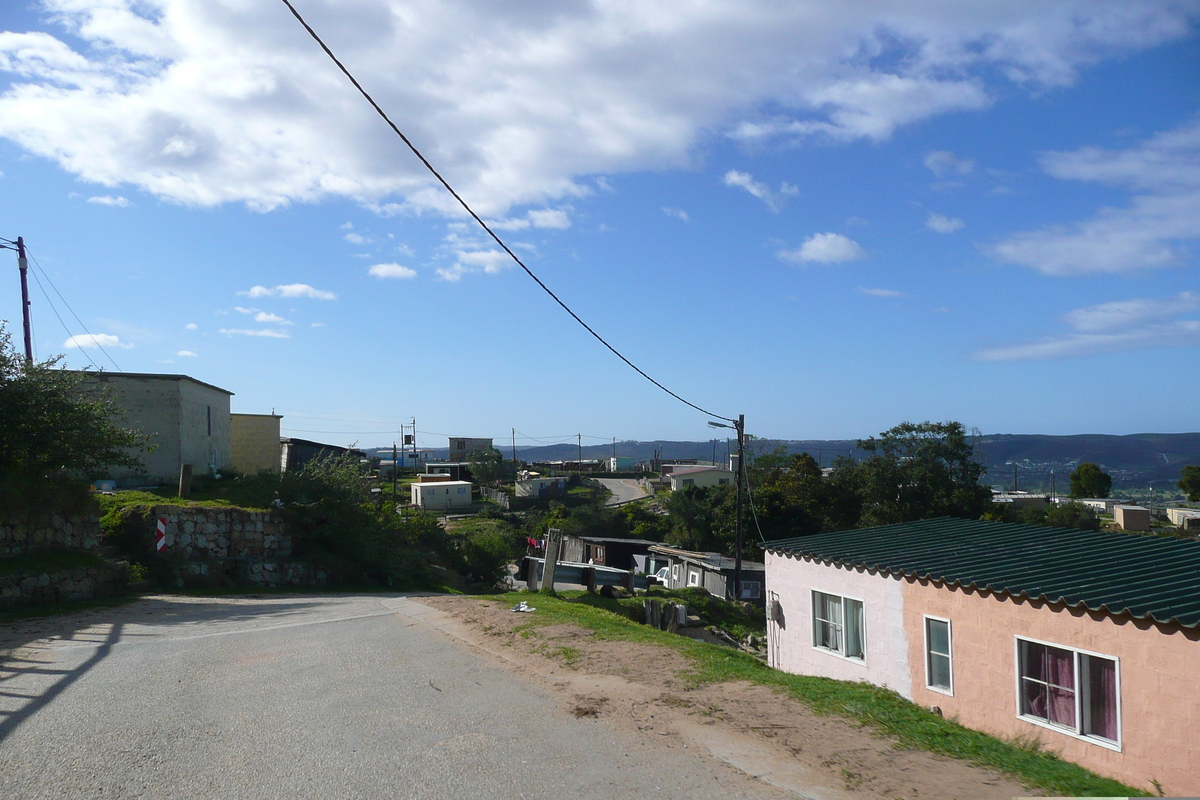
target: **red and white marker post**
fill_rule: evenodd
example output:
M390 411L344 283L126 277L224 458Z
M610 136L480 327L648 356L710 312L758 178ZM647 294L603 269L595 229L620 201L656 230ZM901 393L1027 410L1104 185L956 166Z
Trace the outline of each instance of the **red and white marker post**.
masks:
M165 540L167 519L166 517L159 517L156 524L155 541L157 551L161 551L165 549L166 544Z

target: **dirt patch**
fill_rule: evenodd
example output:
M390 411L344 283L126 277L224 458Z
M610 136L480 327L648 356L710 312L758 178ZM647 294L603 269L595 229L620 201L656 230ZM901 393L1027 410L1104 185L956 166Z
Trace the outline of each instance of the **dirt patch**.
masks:
M676 676L690 664L680 653L654 645L598 639L592 632L569 625L517 630L529 621L529 615L513 613L505 604L464 597L422 597L418 601L452 615L489 646L509 667L540 678L559 695L562 706L575 716L630 726L646 735L692 747L698 746L763 781L805 797L904 800L1004 800L1029 793L1026 788L1006 777L955 759L899 747L895 742L845 719L814 714L803 703L761 686L741 682L693 686Z

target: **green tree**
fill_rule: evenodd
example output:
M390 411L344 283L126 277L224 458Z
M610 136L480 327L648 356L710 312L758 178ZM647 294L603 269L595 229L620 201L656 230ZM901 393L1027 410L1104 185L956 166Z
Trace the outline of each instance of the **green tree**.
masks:
M1200 465L1188 465L1183 467L1181 474L1181 478L1177 483L1177 487L1187 495L1187 499L1191 502L1200 502Z
M839 459L834 472L846 488L857 492L863 504L859 524L865 526L889 524L945 516L977 519L990 507L991 489L979 483L986 469L978 458L962 424L955 422L917 424L905 422L871 439L857 441L857 447L871 455L857 464L848 459Z
M1081 462L1069 476L1070 484L1070 497L1075 498L1108 498L1112 488L1112 479L1110 475L1102 471L1098 465L1088 462Z
M31 481L68 476L73 479L90 479L103 476L106 467L115 465L144 470L144 465L137 452L146 450L149 437L121 426L123 416L106 387L88 380L88 373L62 369L62 355L28 365L14 349L8 331L0 323L0 420L0 475L10 480Z
M495 484L512 473L513 469L511 463L505 461L500 451L493 447L486 449L480 449L472 451L466 455L473 478L481 484Z

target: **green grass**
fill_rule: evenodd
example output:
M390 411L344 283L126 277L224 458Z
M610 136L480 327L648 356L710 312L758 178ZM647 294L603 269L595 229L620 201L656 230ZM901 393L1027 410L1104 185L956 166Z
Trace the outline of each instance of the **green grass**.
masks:
M1042 748L1037 741L1005 741L932 714L888 689L865 683L856 683L778 672L746 653L651 629L628 618L621 609L602 607L613 602L593 595L559 596L512 593L494 597L500 602L511 604L524 600L537 607L534 616L518 628L518 633L532 634L541 626L570 623L592 631L601 639L631 641L667 647L684 655L692 665L679 676L693 685L738 681L761 685L801 701L817 714L842 716L896 740L900 746L958 758L1005 773L1023 783L1061 796L1086 797L1151 796L1146 792L1097 775Z

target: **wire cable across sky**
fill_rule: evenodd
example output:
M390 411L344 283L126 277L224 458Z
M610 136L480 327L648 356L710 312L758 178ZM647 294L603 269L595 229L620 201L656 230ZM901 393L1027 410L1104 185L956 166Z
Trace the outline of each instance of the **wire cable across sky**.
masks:
M626 364L651 383L677 400L705 415L732 423L737 421L709 411L675 393L649 375L620 352L585 322L535 275L523 262L465 201L405 135L305 20L289 0L281 0L309 34L389 126L428 170L517 265L548 295L599 342Z

